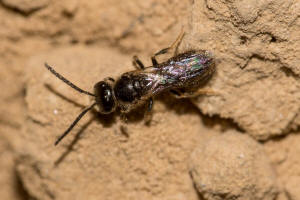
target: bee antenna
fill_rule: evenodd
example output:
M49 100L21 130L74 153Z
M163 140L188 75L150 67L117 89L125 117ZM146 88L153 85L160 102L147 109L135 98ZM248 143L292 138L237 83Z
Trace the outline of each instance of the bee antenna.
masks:
M55 146L69 133L80 120L86 113L94 107L97 103L96 102L94 103L88 107L83 110L72 123L66 131L60 136L58 138L55 142L54 144Z
M95 94L93 94L78 87L65 78L60 74L57 72L50 66L46 63L45 62L45 67L53 74L58 78L71 87L81 93L95 97Z

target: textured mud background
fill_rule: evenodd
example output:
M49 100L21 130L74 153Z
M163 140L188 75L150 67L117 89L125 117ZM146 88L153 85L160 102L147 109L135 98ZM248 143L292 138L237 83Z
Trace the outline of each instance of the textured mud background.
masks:
M198 200L241 199L300 200L300 137L299 133L300 117L300 4L298 0L234 1L197 0L97 1L70 0L64 1L0 0L0 113L0 199L137 199ZM215 96L203 96L189 100L178 100L166 93L156 97L153 112L153 119L150 125L146 125L143 119L143 108L131 114L127 123L122 122L118 113L107 116L100 115L95 112L90 112L58 147L52 146L55 140L91 100L88 96L79 94L58 80L42 66L45 61L54 66L56 70L84 89L92 91L93 84L108 76L117 78L120 73L133 69L130 58L137 53L147 66L153 53L171 44L176 38L183 26L186 34L179 48L180 52L192 48L209 50L214 54L218 70L205 87L215 90L219 94Z

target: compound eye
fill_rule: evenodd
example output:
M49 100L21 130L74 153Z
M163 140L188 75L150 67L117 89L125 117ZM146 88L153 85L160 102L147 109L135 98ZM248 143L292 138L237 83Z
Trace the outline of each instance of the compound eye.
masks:
M98 82L94 87L94 89L96 97L96 102L99 108L99 111L104 114L107 114L113 112L115 108L115 101L114 99L111 85L106 82L102 81L100 82Z

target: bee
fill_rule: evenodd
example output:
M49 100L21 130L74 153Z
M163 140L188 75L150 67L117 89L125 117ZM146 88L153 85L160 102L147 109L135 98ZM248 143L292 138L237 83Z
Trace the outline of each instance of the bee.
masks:
M177 48L179 43L184 35L183 31L171 46L156 53L151 58L152 62L152 66L145 67L141 60L136 56L133 57L133 65L138 69L124 73L116 80L110 77L104 79L94 85L94 93L91 93L80 88L75 85L58 73L52 67L45 63L45 67L60 80L79 92L94 97L94 102L82 111L63 134L55 141L55 146L66 136L86 113L97 105L99 113L108 114L114 112L117 108L120 109L121 113L127 113L142 104L148 103L148 111L151 111L153 104L153 97L162 92L168 91L175 95L178 98L184 98L196 96L208 92L204 90L198 90L201 85L212 75L215 70L215 63L213 57L208 51L202 50L191 50L178 54L175 52L174 56L163 62L159 63L156 58L159 55L167 53L171 50Z

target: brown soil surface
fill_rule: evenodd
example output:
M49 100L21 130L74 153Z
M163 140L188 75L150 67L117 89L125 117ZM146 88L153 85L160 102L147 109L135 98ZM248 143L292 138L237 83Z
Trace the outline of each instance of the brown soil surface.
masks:
M53 0L0 0L0 91L0 184L0 199L123 199L206 200L235 199L300 200L300 194L300 66L300 2L295 0L246 0L237 1L187 0L138 1L70 0L63 1ZM53 142L70 124L85 106L90 105L92 99L75 91L52 75L43 65L47 62L72 82L86 90L92 91L94 84L108 76L116 78L122 73L133 69L132 56L137 54L148 67L151 63L149 57L159 50L169 46L176 38L183 27L185 35L179 47L180 53L190 49L204 49L213 53L216 63L216 73L204 87L214 90L217 94L188 99L177 99L167 93L156 96L150 125L145 122L143 107L129 114L128 121L124 122L118 112L108 115L100 115L96 111L88 113L62 142L55 148ZM161 61L172 55L158 57Z

